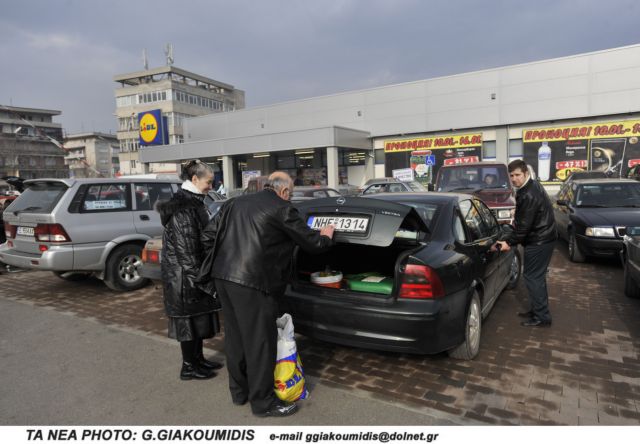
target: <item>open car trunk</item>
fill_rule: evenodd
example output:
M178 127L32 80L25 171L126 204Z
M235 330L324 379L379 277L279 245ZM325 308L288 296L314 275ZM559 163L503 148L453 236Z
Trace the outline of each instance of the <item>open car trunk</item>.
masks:
M317 229L330 223L337 227L334 234L335 246L324 254L310 254L299 248L295 251L293 288L310 295L344 297L346 296L363 297L367 296L382 299L394 298L397 294L400 270L410 254L425 244L428 238L428 229L424 221L411 206L369 198L350 198L340 197L315 200L298 205L302 216L312 228ZM342 280L331 284L319 284L313 280L319 272L324 277L333 277L338 273L342 273Z

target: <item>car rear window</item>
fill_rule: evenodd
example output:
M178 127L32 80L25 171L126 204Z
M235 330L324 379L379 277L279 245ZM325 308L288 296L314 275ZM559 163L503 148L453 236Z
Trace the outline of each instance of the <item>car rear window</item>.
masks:
M413 207L426 224L431 231L440 211L440 205L431 203L424 203L409 201L402 201L401 204Z
M50 213L69 187L64 182L50 181L40 181L27 184L27 188L24 191L9 207L11 212Z

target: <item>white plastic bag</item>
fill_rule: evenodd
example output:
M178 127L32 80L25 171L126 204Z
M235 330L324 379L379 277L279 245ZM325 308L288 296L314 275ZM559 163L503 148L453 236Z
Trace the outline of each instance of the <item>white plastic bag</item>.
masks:
M276 366L274 372L274 389L279 399L291 402L301 399L305 399L308 395L305 385L304 374L301 361L296 348L294 328L293 322L290 314L286 313L276 320L278 331Z

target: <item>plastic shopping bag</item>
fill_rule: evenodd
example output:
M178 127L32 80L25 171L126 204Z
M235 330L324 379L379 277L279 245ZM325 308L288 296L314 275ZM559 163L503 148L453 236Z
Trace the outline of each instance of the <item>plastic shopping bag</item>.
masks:
M291 315L286 313L275 321L278 329L277 356L276 365L274 373L274 390L279 399L290 402L296 401L300 399L305 399L308 395L305 385L305 379L301 361L297 351L294 334L294 327Z

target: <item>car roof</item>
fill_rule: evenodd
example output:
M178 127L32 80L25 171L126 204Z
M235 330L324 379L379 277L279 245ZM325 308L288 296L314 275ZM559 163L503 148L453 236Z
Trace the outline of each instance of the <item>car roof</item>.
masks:
M572 182L579 185L590 184L604 184L627 183L638 183L638 181L632 179L622 178L592 178L588 179L579 179Z
M476 162L460 164L450 165L442 165L441 168L450 168L461 167L482 166L502 166L507 167L506 163L495 161L484 161L482 162Z
M471 194L442 192L397 192L395 193L378 193L361 196L365 198L373 198L383 200L400 202L423 202L427 201L437 203L443 203L473 198L475 197Z
M81 184L94 183L98 184L105 183L132 183L136 182L155 183L183 183L179 180L169 179L131 178L85 178L71 179L49 178L42 178L38 179L30 179L25 181L25 185L38 182L61 182L70 187L77 183Z

